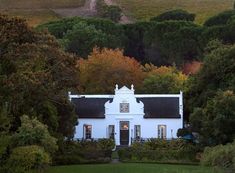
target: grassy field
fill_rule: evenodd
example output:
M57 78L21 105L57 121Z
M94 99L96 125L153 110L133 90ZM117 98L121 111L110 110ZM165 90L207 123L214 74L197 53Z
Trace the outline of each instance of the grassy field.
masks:
M45 23L51 21L57 20L61 18L56 14L56 13L51 10L47 9L43 9L41 10L0 10L0 11L2 14L6 14L10 16L16 16L21 17L25 19L26 19L30 26L37 26L39 24Z
M134 164L125 163L127 164L108 164L88 165L83 165L63 166L52 167L45 173L215 173L213 169L211 168L198 166L182 165L177 165L157 164L138 164L132 163Z
M36 25L60 19L60 16L55 13L52 9L65 8L74 8L79 7L84 5L85 1L86 0L0 0L0 13L6 14L10 16L17 16L26 19L30 26L36 26Z
M85 0L0 0L0 9L37 9L54 8L62 8L77 7L81 6L84 4Z
M233 7L234 0L114 0L119 4L120 4L130 17L135 18L138 20L147 20L152 17L157 15L165 11L175 9L184 9L192 13L196 13L196 23L201 24L208 18L220 12L225 10L232 9Z

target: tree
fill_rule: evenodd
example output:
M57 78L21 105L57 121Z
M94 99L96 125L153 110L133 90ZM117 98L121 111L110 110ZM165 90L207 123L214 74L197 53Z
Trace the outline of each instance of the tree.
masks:
M102 48L102 47L112 47L112 43L113 43L106 34L99 30L96 30L94 26L89 26L85 23L80 23L76 25L75 25L72 30L67 32L65 36L63 38L62 43L64 46L66 51L74 53L81 57L86 58L95 46L98 46ZM110 45L108 46L108 43L110 43Z
M165 21L161 22L152 22L151 26L145 31L144 38L145 54L147 58L148 56L149 61L158 66L165 65L171 65L176 64L179 68L185 63L193 60L197 60L199 55L201 55L203 50L202 46L200 42L200 36L203 28L191 22L187 21Z
M122 26L114 23L110 20L94 18L82 19L83 18L73 17L75 18L70 18L44 24L38 27L38 30L48 29L50 33L60 40L61 45L65 48L66 51L70 52L75 53L79 56L85 58L91 53L93 48L96 46L101 48L105 47L114 49L115 48L122 48L125 40L125 38Z
M11 126L11 116L9 114L8 109L6 103L5 105L0 107L0 140L0 165L2 165L4 164L6 155L7 155L7 151L11 141L11 135L9 133ZM1 166L0 167L1 169Z
M231 91L228 90L223 92L221 91L217 92L216 96L212 99L208 100L206 106L202 108L198 108L194 110L190 117L190 121L192 128L193 131L199 132L200 136L201 136L200 141L205 145L210 145L225 144L234 140L235 134L235 94Z
M76 77L77 79L77 73L75 68L76 57L67 53L63 52L55 38L50 35L46 32L37 32L28 27L24 20L16 18L9 18L6 16L0 16L0 36L0 48L1 52L0 61L0 104L2 105L8 103L9 114L12 115L11 127L10 131L13 132L17 130L20 125L20 117L24 114L26 114L37 117L40 121L48 125L50 132L57 136L65 136L71 138L74 132L75 126L77 122L77 118L67 98L67 90L77 87ZM65 110L67 114L64 114ZM66 123L66 129L64 126Z
M210 18L205 21L204 26L210 27L208 26L222 25L226 25L232 18L235 14L235 10L226 10L228 11L224 11Z
M120 7L115 5L110 5L112 6L108 6L103 15L103 17L111 20L114 22L119 22L121 18L122 14L122 11Z
M137 61L132 58L124 56L122 51L115 49L117 50L104 49L100 50L96 48L88 58L87 60L83 59L79 60L78 64L79 76L79 86L78 88L81 93L97 94L112 93L114 89L115 84L124 85L129 85L134 84L138 88L140 85L143 78L143 73L141 69L141 65Z
M149 22L136 22L138 23L123 25L123 26L126 37L126 39L124 49L124 55L131 57L135 57L139 62L143 63L147 63L149 62L145 54L145 46L144 39L145 33L150 24Z
M235 12L234 15L224 24L213 25L209 27L204 27L204 29L202 33L201 40L202 44L206 45L207 44L211 41L216 40L220 40L225 44L234 44L235 42L235 36L234 32L235 26Z
M14 134L13 138L16 144L16 146L21 146L36 145L40 146L44 148L46 152L53 154L57 149L58 147L56 143L57 142L56 138L52 137L49 132L47 126L43 124L35 118L31 119L28 116L24 115L21 118L21 125L18 130L17 133Z
M144 93L152 93L163 94L170 93L168 94L175 93L179 93L179 91L184 90L185 86L185 83L187 79L187 76L183 74L175 68L174 67L170 67L162 66L158 68L152 65L148 65L147 63L144 70L147 71L147 74L143 82L142 91Z
M165 12L157 16L150 19L151 21L155 21L160 22L167 20L180 20L191 21L193 22L195 18L195 14L188 13L187 11L180 9L175 9L177 10L173 10Z
M116 5L108 5L103 1L105 0L99 0L96 2L96 6L97 12L99 17L104 18L106 18L112 20L114 22L119 22L119 19L120 21L122 11L120 7Z
M235 75L234 77L235 71L235 46L228 45L224 45L217 41L210 43L206 49L206 52L202 66L197 74L191 76L188 81L188 91L186 94L186 98L187 102L186 104L189 112L193 112L193 108L198 107L202 108L206 106L208 100L209 100L215 96L218 90L228 90L235 91Z

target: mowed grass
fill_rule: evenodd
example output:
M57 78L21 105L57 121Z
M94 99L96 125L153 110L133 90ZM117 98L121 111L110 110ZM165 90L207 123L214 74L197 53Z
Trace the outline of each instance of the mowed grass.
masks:
M60 18L54 11L47 9L44 9L40 10L0 10L1 13L4 14L8 15L13 17L14 16L20 17L26 19L27 23L31 26L33 27L50 21L54 21L60 19Z
M166 11L176 9L183 9L196 14L196 23L201 24L203 24L205 20L214 15L222 11L232 9L233 7L234 0L115 0L124 10L130 17L135 18L138 20L147 20L152 17L156 16Z
M85 0L0 0L0 9L36 9L53 8L69 8L83 6L85 2Z
M206 167L197 166L185 165L179 165L159 164L144 164L138 163L140 164L134 163L121 163L119 164L98 164L94 165L90 164L86 165L82 165L62 166L58 166L49 168L49 170L45 172L48 173L215 173L215 172L212 168Z

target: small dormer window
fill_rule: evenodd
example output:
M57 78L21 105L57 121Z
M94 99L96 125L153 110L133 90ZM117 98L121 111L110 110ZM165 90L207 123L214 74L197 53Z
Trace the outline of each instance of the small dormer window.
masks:
M129 111L129 103L120 103L120 113L128 113Z

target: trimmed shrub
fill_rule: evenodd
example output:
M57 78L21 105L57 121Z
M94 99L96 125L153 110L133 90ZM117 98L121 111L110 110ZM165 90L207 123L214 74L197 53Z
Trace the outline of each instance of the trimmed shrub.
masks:
M25 146L14 148L9 158L7 164L8 171L14 173L19 172L19 173L28 171L32 169L41 170L45 169L51 162L49 154L46 153L43 148L35 145L30 145L32 146Z
M114 146L115 145L113 140L109 139L101 139L97 141L88 141L84 140L80 141L68 141L64 142L60 145L59 150L54 156L53 160L53 164L58 165L82 164L85 163L105 163L110 162L111 158L112 150Z
M198 151L197 147L192 144L182 140L171 140L171 141L156 139L150 139L149 141L142 143L134 143L131 147L119 150L118 152L120 160L130 162L150 162L171 163L190 163L195 162L197 161L196 156L196 154Z
M101 150L112 150L115 146L114 140L110 139L99 139L97 145L98 143L98 148Z

